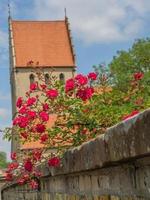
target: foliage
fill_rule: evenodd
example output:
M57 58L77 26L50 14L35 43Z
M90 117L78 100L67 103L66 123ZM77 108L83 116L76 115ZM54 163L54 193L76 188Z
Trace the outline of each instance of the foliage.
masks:
M0 167L1 169L5 169L7 166L8 165L6 153L4 152L0 152Z
M146 39L142 39L136 40L132 47L127 51L118 51L116 56L113 59L109 66L111 71L114 78L115 83L119 88L123 90L127 89L128 84L132 78L132 74L136 72L141 72L145 73L145 77L147 73L150 75L150 37ZM147 81L150 81L150 76L149 77L147 76L148 77Z
M25 152L21 163L17 162L20 160L19 155L14 152L11 156L13 162L8 167L7 176L7 180L11 181L16 177L17 177L16 181L20 184L28 183L33 189L38 189L38 184L36 180L41 174L37 167L41 162L47 162L50 167L57 167L61 165L61 161L60 159L65 149L82 144L84 142L96 137L99 134L103 134L107 128L117 123L122 120L126 120L135 115L150 105L149 96L149 87L145 83L146 76L140 71L138 71L132 75L128 88L125 92L119 89L113 85L111 75L105 66L99 66L98 68L94 68L98 71L89 73L87 76L80 74L77 75L73 78L67 80L65 84L58 81L55 77L51 77L48 84L43 83L44 79L42 72L37 74L39 81L38 83L32 83L30 86L30 90L26 92L26 98L19 97L16 103L17 108L17 112L13 122L13 132L17 132L21 142L24 144L27 142L38 141L45 147L41 149L35 149L31 151ZM56 147L57 153L46 154L47 149ZM55 122L53 126L49 126L49 124L51 117L55 118ZM12 135L7 133L8 138Z

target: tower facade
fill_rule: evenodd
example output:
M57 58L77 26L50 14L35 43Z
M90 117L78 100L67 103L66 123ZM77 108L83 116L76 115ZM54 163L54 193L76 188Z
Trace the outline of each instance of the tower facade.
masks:
M14 117L16 112L16 101L19 96L24 97L27 90L28 90L31 83L37 80L35 74L40 68L44 74L46 82L49 77L50 72L59 79L64 80L68 79L73 77L76 69L75 62L75 57L71 38L67 16L64 20L54 21L18 21L9 19L9 39L10 61L10 80L11 86L12 108L12 117ZM20 148L19 144L19 140L17 134L13 134L12 145L12 151L16 151Z

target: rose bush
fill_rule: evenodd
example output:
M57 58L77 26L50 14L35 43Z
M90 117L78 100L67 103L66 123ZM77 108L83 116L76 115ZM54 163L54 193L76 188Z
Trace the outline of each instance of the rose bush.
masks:
M34 149L31 151L25 151L23 156L21 153L22 160L19 157L21 152L13 152L11 155L12 163L8 166L6 179L11 182L14 178L20 185L28 183L31 188L36 189L38 188L37 178L42 175L37 166L42 162L46 162L51 167L57 167L61 165L61 157L64 151L72 146L76 146L95 137L99 134L104 133L107 127L109 127L122 120L127 120L149 106L148 88L143 85L144 74L141 72L136 72L131 78L130 86L127 92L119 91L111 82L111 76L103 70L101 74L93 72L89 73L87 76L80 74L76 75L75 77L67 80L65 85L61 82L57 81L55 77L51 77L49 86L43 83L43 74L39 73L37 74L39 81L38 83L32 83L29 89L26 93L26 98L19 97L16 103L17 111L15 118L13 120L13 128L18 135L20 141L23 145L27 142L33 142L37 141L43 145L43 148L38 149ZM49 120L51 116L56 118L53 126L49 127ZM46 154L47 150L54 147L57 147L57 152ZM8 132L5 136L10 138L10 134Z

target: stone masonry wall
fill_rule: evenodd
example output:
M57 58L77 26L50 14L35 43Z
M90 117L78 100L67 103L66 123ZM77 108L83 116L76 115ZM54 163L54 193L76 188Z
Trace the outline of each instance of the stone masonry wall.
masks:
M19 187L17 184L13 183L9 185L5 185L2 190L2 200L15 200L19 199L30 200L128 200L145 200L150 199L150 110L147 110L135 117L126 121L120 123L115 126L108 129L104 135L100 135L95 139L80 146L67 151L62 161L62 165L58 168L49 168L46 163L40 166L44 176L40 179L41 191L31 191L25 186Z
M1 200L1 188L4 186L5 182L4 178L2 177L0 177L0 200Z

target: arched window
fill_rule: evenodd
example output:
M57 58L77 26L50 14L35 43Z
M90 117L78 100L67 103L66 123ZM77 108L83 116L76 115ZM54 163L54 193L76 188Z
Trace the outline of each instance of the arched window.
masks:
M65 81L65 77L63 73L62 72L59 76L59 80L63 82Z
M31 73L29 78L30 80L30 84L34 83L35 81L35 76L32 74Z
M49 82L50 77L48 73L46 74L45 75L45 83L48 84Z

